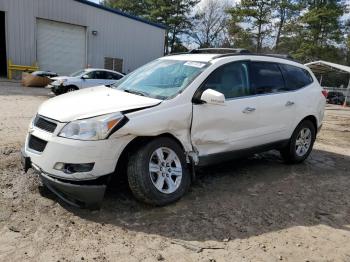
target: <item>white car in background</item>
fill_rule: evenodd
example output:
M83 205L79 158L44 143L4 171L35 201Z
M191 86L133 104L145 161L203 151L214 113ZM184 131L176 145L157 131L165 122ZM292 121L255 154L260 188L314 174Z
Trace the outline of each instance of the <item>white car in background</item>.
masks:
M97 206L101 201L110 177L126 174L130 188L137 199L153 205L164 205L176 201L185 194L194 178L194 167L205 165L277 148L287 163L300 163L309 156L323 119L326 99L316 78L308 67L293 61L265 55L223 53L214 53L195 53L167 56L156 60L131 73L110 87L94 87L53 98L43 103L31 123L22 153L22 161L25 170L31 167L38 172L43 183L61 198L72 204L80 206Z
M74 91L85 88L102 85L109 85L113 84L124 76L123 74L115 71L103 69L98 69L91 68L87 69L80 70L74 73L69 76L64 76L54 77L50 79L55 80L48 86L54 94L59 95L65 93Z

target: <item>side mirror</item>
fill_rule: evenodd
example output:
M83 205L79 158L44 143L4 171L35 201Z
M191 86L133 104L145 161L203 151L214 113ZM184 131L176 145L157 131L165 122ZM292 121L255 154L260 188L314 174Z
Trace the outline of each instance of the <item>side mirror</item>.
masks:
M223 94L212 89L207 89L202 93L201 98L202 101L209 104L222 105L225 103L225 98L224 94Z
M89 79L89 76L87 75L83 75L81 78L84 80Z

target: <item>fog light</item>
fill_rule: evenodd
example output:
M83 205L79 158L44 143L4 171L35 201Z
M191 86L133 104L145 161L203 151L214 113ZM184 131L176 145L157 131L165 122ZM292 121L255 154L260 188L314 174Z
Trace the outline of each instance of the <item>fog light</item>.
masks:
M55 164L54 169L59 170L67 174L70 174L82 172L88 172L92 170L94 166L95 163L89 163L75 164L63 163L59 162Z

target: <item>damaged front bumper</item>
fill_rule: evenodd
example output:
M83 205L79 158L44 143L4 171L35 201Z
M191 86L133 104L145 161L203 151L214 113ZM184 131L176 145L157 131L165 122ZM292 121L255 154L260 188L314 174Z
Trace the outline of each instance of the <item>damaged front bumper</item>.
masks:
M49 174L45 173L42 169L31 162L29 157L25 154L24 150L21 150L21 160L25 173L29 168L33 168L34 170L39 176L43 184L51 191L61 199L65 202L73 206L83 208L97 209L101 206L104 196L106 189L106 183L101 182L101 180L77 181L71 181L59 179L54 177Z

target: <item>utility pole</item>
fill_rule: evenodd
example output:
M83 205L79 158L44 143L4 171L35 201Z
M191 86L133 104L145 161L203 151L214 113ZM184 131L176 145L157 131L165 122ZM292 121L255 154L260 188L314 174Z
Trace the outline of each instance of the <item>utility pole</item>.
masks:
M343 106L344 107L348 106L347 105L347 100L349 96L350 98L350 79L349 77L349 82L347 88L347 90Z

